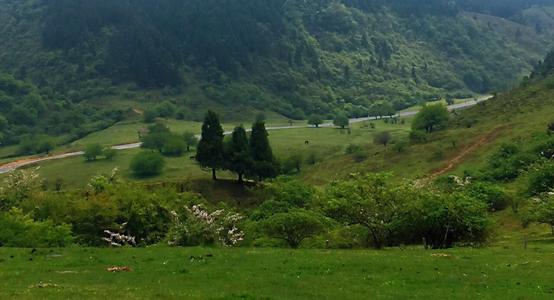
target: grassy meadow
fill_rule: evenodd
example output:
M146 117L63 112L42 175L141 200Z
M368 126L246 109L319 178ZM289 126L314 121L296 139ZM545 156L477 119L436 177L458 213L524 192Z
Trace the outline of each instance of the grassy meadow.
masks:
M552 239L546 243L532 241L526 251L521 245L509 247L492 247L484 249L463 248L435 251L418 248L392 249L377 251L254 249L175 248L117 249L83 248L45 249L36 250L0 248L0 298L83 299L121 298L126 299L152 298L173 299L400 299L552 299L554 291L552 276L554 265L554 245ZM125 266L131 268L131 272L111 273L106 269L113 266Z
M383 121L375 121L376 129L370 129L367 123L358 123L353 125L350 132L334 128L303 128L269 131L271 144L276 156L283 160L294 154L299 154L305 161L314 160L309 163L305 163L305 169L300 173L308 178L311 171L320 172L319 165L328 161L338 161L343 158L349 162L344 166L348 168L356 164L350 155L345 154L346 147L350 144L355 144L364 147L368 152L376 154L387 152L383 146L374 144L373 139L375 134L382 131L390 131L394 140L400 141L407 138L410 126L409 118L405 124L387 124ZM40 163L38 171L42 178L62 179L66 186L76 187L84 185L91 176L101 173L110 173L114 168L118 168L123 177L130 180L135 180L129 170L129 165L133 156L141 150L137 149L120 151L113 161L100 159L94 162L86 162L83 157L77 157ZM145 179L145 181L156 181L202 179L210 179L210 174L201 170L190 156L194 153L190 153L180 157L166 158L166 168L162 175L153 178ZM132 136L137 136L136 129L143 125L139 123L117 125L100 132L95 133L74 143L74 147L95 143L107 144L107 141L119 141L111 144L118 144L137 141L138 137L134 140ZM175 132L182 132L189 130L200 133L200 123L171 120L166 123ZM328 180L335 178L334 173L330 170L321 175ZM267 126L281 126L286 124L276 121L270 121ZM231 173L223 172L221 178L226 179L235 178ZM231 130L234 126L226 123L224 130Z

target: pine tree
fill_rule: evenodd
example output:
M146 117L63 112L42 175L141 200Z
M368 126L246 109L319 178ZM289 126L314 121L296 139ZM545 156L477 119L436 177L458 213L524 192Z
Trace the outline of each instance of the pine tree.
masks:
M259 180L263 180L265 178L272 178L278 176L278 166L275 159L269 142L267 130L266 130L264 121L258 121L253 124L250 142L250 150L254 166L253 173L258 176Z
M216 174L216 170L222 168L224 161L223 157L224 153L223 144L224 132L221 126L218 115L212 111L208 111L205 118L202 128L202 136L197 148L196 160L198 161L201 167L212 169L212 176L214 180L217 180Z
M238 174L238 182L243 184L243 176L252 170L252 160L250 152L247 134L245 130L242 126L238 126L234 130L226 152L226 160L227 168L232 171Z

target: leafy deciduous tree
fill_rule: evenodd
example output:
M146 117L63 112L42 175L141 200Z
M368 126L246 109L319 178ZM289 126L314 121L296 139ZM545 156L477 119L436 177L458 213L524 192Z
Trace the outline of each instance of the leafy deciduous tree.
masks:
M324 121L322 116L315 114L313 115L311 115L308 120L308 124L311 125L316 126L314 127L319 128L319 124L320 126Z
M449 113L446 107L440 104L434 105L427 105L422 108L416 115L413 121L412 126L413 131L424 130L428 133L432 132L439 129L443 129L448 123L449 119Z

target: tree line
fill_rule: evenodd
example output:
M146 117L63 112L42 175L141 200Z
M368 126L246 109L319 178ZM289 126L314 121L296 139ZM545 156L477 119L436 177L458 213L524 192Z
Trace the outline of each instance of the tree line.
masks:
M279 163L275 157L269 142L268 135L263 118L257 118L252 127L250 138L243 126L239 126L234 129L229 140L225 143L224 138L224 131L221 125L218 115L212 111L208 111L203 122L201 138L197 148L196 159L201 167L212 170L212 179L217 180L216 170L228 170L238 174L238 181L242 183L245 177L255 178L259 180L276 177L280 171Z

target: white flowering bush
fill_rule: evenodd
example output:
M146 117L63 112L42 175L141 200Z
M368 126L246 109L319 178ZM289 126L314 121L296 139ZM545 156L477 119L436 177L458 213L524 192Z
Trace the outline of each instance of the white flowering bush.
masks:
M19 203L21 201L29 197L39 186L39 176L37 172L38 169L32 169L28 170L20 170L12 172L4 179L0 187L0 210L8 210Z
M127 235L119 233L113 232L109 230L104 230L105 235L107 236L102 239L107 243L109 247L119 247L127 245L131 246L135 246L137 245L136 240L134 236Z
M191 207L185 207L184 212L180 214L175 211L171 212L173 219L174 225L168 236L168 244L176 246L191 246L211 244L216 244L228 247L235 246L244 240L244 232L239 229L239 223L243 220L243 216L237 213L223 209L219 209L214 211L210 211L202 205L194 205Z

